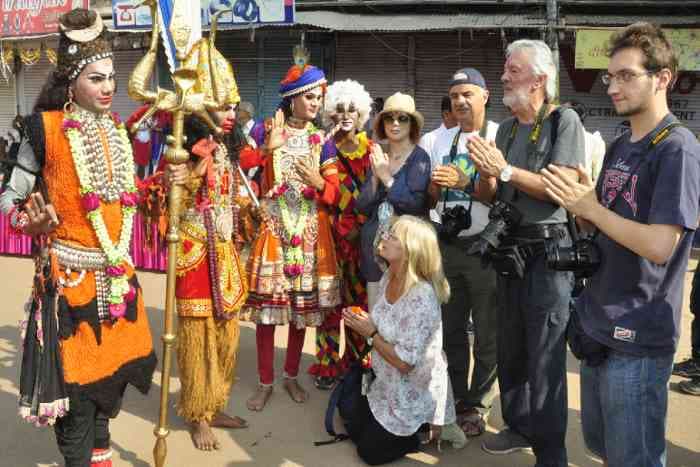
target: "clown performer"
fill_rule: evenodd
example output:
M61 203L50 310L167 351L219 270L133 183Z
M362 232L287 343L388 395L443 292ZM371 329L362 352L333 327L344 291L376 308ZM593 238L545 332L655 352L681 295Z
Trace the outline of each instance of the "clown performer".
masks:
M333 312L340 303L339 278L329 212L337 204L339 193L338 171L336 167L335 145L332 139L326 142L324 135L312 122L321 108L326 82L324 72L308 63L308 53L297 46L294 54L295 62L280 85L282 102L273 119L266 122L267 135L259 140L257 152L240 157L242 164L248 167L256 163L262 165L261 190L263 197L260 215L263 221L252 247L247 269L250 287L249 296L244 309L246 318L255 323L258 358L259 386L247 402L249 410L262 411L273 390L274 374L273 363L275 326L289 324L288 340L284 373L284 388L295 402L304 403L309 395L297 382L306 326L317 327L323 324L326 315Z
M354 306L367 311L367 297L364 280L360 276L360 229L366 218L358 212L355 204L370 167L370 157L372 142L362 129L369 118L372 102L370 95L360 83L350 80L334 82L328 88L325 99L324 118L329 119L339 128L334 137L337 154L337 167L340 186L340 195L338 203L333 211L332 222L337 257L342 275L341 288L341 304L334 313L327 316L325 322L316 331L316 352L317 362L308 371L315 376L314 384L320 389L330 389L347 366L348 361L365 352L366 341L348 328L346 336L353 345L347 345L342 360L340 356L340 321L342 308ZM369 355L363 364L369 367Z
M29 137L22 145L8 188L0 198L0 205L16 230L33 236L36 247L34 287L27 309L27 320L22 324L23 348L20 382L20 416L37 425L54 425L58 446L67 467L111 466L109 420L118 414L125 389L130 384L145 394L149 389L156 361L142 295L129 252L137 195L132 151L125 126L110 111L115 89L112 51L100 15L93 10L75 9L60 16L60 34L57 65L40 94L33 114L26 118Z

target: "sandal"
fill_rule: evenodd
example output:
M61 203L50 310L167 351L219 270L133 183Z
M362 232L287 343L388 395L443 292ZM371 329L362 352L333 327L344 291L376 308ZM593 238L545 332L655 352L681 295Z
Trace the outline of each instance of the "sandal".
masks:
M482 414L476 408L471 408L471 409L463 413L458 416L458 423L465 435L469 437L474 437L482 435L486 429L486 423Z
M327 376L317 376L314 380L315 387L321 390L329 390L335 385L336 379L335 377Z

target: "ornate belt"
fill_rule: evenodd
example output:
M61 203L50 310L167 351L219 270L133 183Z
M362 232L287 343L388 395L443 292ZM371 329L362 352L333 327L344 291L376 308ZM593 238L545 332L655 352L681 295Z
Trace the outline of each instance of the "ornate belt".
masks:
M57 278L62 287L77 287L84 279L87 271L93 271L95 276L96 295L98 316L100 322L111 320L108 304L110 285L110 280L105 271L107 264L107 258L101 249L83 247L72 245L55 240L51 243L50 252L55 255L59 264L65 268L66 278ZM78 277L75 279L70 279L72 272L78 272Z

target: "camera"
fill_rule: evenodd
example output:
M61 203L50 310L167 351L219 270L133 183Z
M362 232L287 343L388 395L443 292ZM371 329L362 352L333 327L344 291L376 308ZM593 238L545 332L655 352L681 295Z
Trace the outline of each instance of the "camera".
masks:
M519 225L522 219L522 214L512 205L503 201L496 201L489 212L489 222L480 235L479 239L472 244L468 251L468 254L475 254L484 255L490 250L497 249L500 245L502 240L508 233Z
M449 240L455 238L463 230L467 230L472 226L471 210L459 205L458 205L453 207L445 209L441 217L441 223L438 229L439 237L443 240Z
M568 247L561 247L555 242L547 242L545 246L546 262L548 268L559 271L573 271L576 278L589 278L596 272L601 262L601 253L599 248L591 239L585 238L575 239L572 246Z

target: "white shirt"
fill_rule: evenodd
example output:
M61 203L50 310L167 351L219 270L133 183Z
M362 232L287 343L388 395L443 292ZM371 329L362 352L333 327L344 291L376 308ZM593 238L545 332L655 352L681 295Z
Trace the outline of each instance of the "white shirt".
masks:
M440 128L423 136L419 144L430 156L433 170L440 165L446 165L450 163L450 152L452 143L458 131L462 131L458 126L438 132ZM447 202L444 202L444 191L441 195L435 208L430 211L431 220L439 223L444 209L458 205L468 208L470 195L459 190L449 190ZM488 223L488 217L489 207L474 198L471 211L472 223L471 229L460 231L459 237L465 237L472 236L480 233ZM459 137L456 154L453 163L466 172L469 177L475 173L475 168L468 154L467 143L468 136L480 134L476 131L469 133L462 132ZM486 140L495 140L498 124L488 120L485 135Z
M602 165L606 150L606 145L600 133L600 132L591 133L584 129L585 137L585 155L586 171L591 177L594 183L595 183L602 168Z
M442 333L441 308L431 285L423 281L415 285L392 305L387 302L385 294L389 273L385 273L379 284L379 297L370 314L378 332L386 342L393 344L397 357L414 368L404 376L377 352L372 351L372 365L376 376L367 396L372 413L377 421L388 431L398 436L409 436L414 434L422 424L427 423L443 426L454 422L456 417L452 390L447 370L447 360L442 348Z
M250 132L255 124L254 118L250 118L244 125L241 125L242 130L245 136L249 136Z

